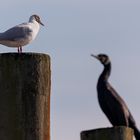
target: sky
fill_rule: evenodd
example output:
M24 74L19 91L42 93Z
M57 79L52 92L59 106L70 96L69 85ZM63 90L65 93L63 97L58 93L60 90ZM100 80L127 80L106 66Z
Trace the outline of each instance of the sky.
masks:
M140 85L139 81L140 77L140 18L139 14L140 12L140 0L68 0L39 0L41 1L29 0L20 1L18 0L5 0L1 2L0 17L1 17L0 28L0 32L2 32L13 26L28 21L31 14L38 14L41 18L45 26L41 28L36 40L23 48L23 52L35 52L48 54L51 58L52 83L51 90L51 140L80 140L80 131L105 127L110 127L111 125L101 110L98 103L97 97L96 86L98 78L103 68L101 64L90 56L91 53L95 54L104 53L110 56L112 64L112 72L109 81L112 85L125 101L134 117L138 127L140 128L140 112L139 108L140 104ZM7 52L16 52L17 50L13 48L10 48L0 45L0 53Z

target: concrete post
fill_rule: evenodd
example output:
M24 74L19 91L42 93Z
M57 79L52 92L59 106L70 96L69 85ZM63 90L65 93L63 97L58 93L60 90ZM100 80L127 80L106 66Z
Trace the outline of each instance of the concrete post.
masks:
M50 140L50 87L51 81L50 62L50 58L47 54L28 53L24 53L20 54L16 53L4 53L0 55L0 140Z
M132 140L133 138L133 130L131 128L120 126L116 127L108 128L96 129L92 130L84 131L81 132L81 140Z

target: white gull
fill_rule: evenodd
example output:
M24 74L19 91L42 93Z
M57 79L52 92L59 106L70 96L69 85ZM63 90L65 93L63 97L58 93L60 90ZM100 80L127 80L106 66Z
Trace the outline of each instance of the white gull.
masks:
M31 17L30 15L29 22L20 24L14 27L9 29L6 31L2 33L0 33L0 44L10 47L17 47L18 49L18 53L22 53L22 47L28 44L35 39L37 34L38 34L40 28L40 24L44 26L44 25L41 21L39 16L37 15L32 15Z

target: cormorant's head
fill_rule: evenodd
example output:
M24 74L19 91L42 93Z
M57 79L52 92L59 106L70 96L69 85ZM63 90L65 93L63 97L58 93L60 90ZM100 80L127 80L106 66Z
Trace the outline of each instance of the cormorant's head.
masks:
M95 55L91 54L91 56L99 60L104 66L110 63L110 61L109 57L105 54L101 54Z

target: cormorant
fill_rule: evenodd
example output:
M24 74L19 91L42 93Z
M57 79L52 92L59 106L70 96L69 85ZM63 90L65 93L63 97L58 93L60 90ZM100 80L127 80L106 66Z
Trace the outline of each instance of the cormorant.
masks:
M104 69L100 76L98 80L97 87L98 99L100 106L102 110L105 114L113 126L126 126L131 128L134 130L134 134L136 138L136 140L140 140L140 132L137 127L135 121L126 104L124 101L110 84L108 81L109 75L110 77L111 69L111 62L109 58L106 54L100 54L96 56L96 55L91 54L91 56L97 59L103 64L104 68Z

